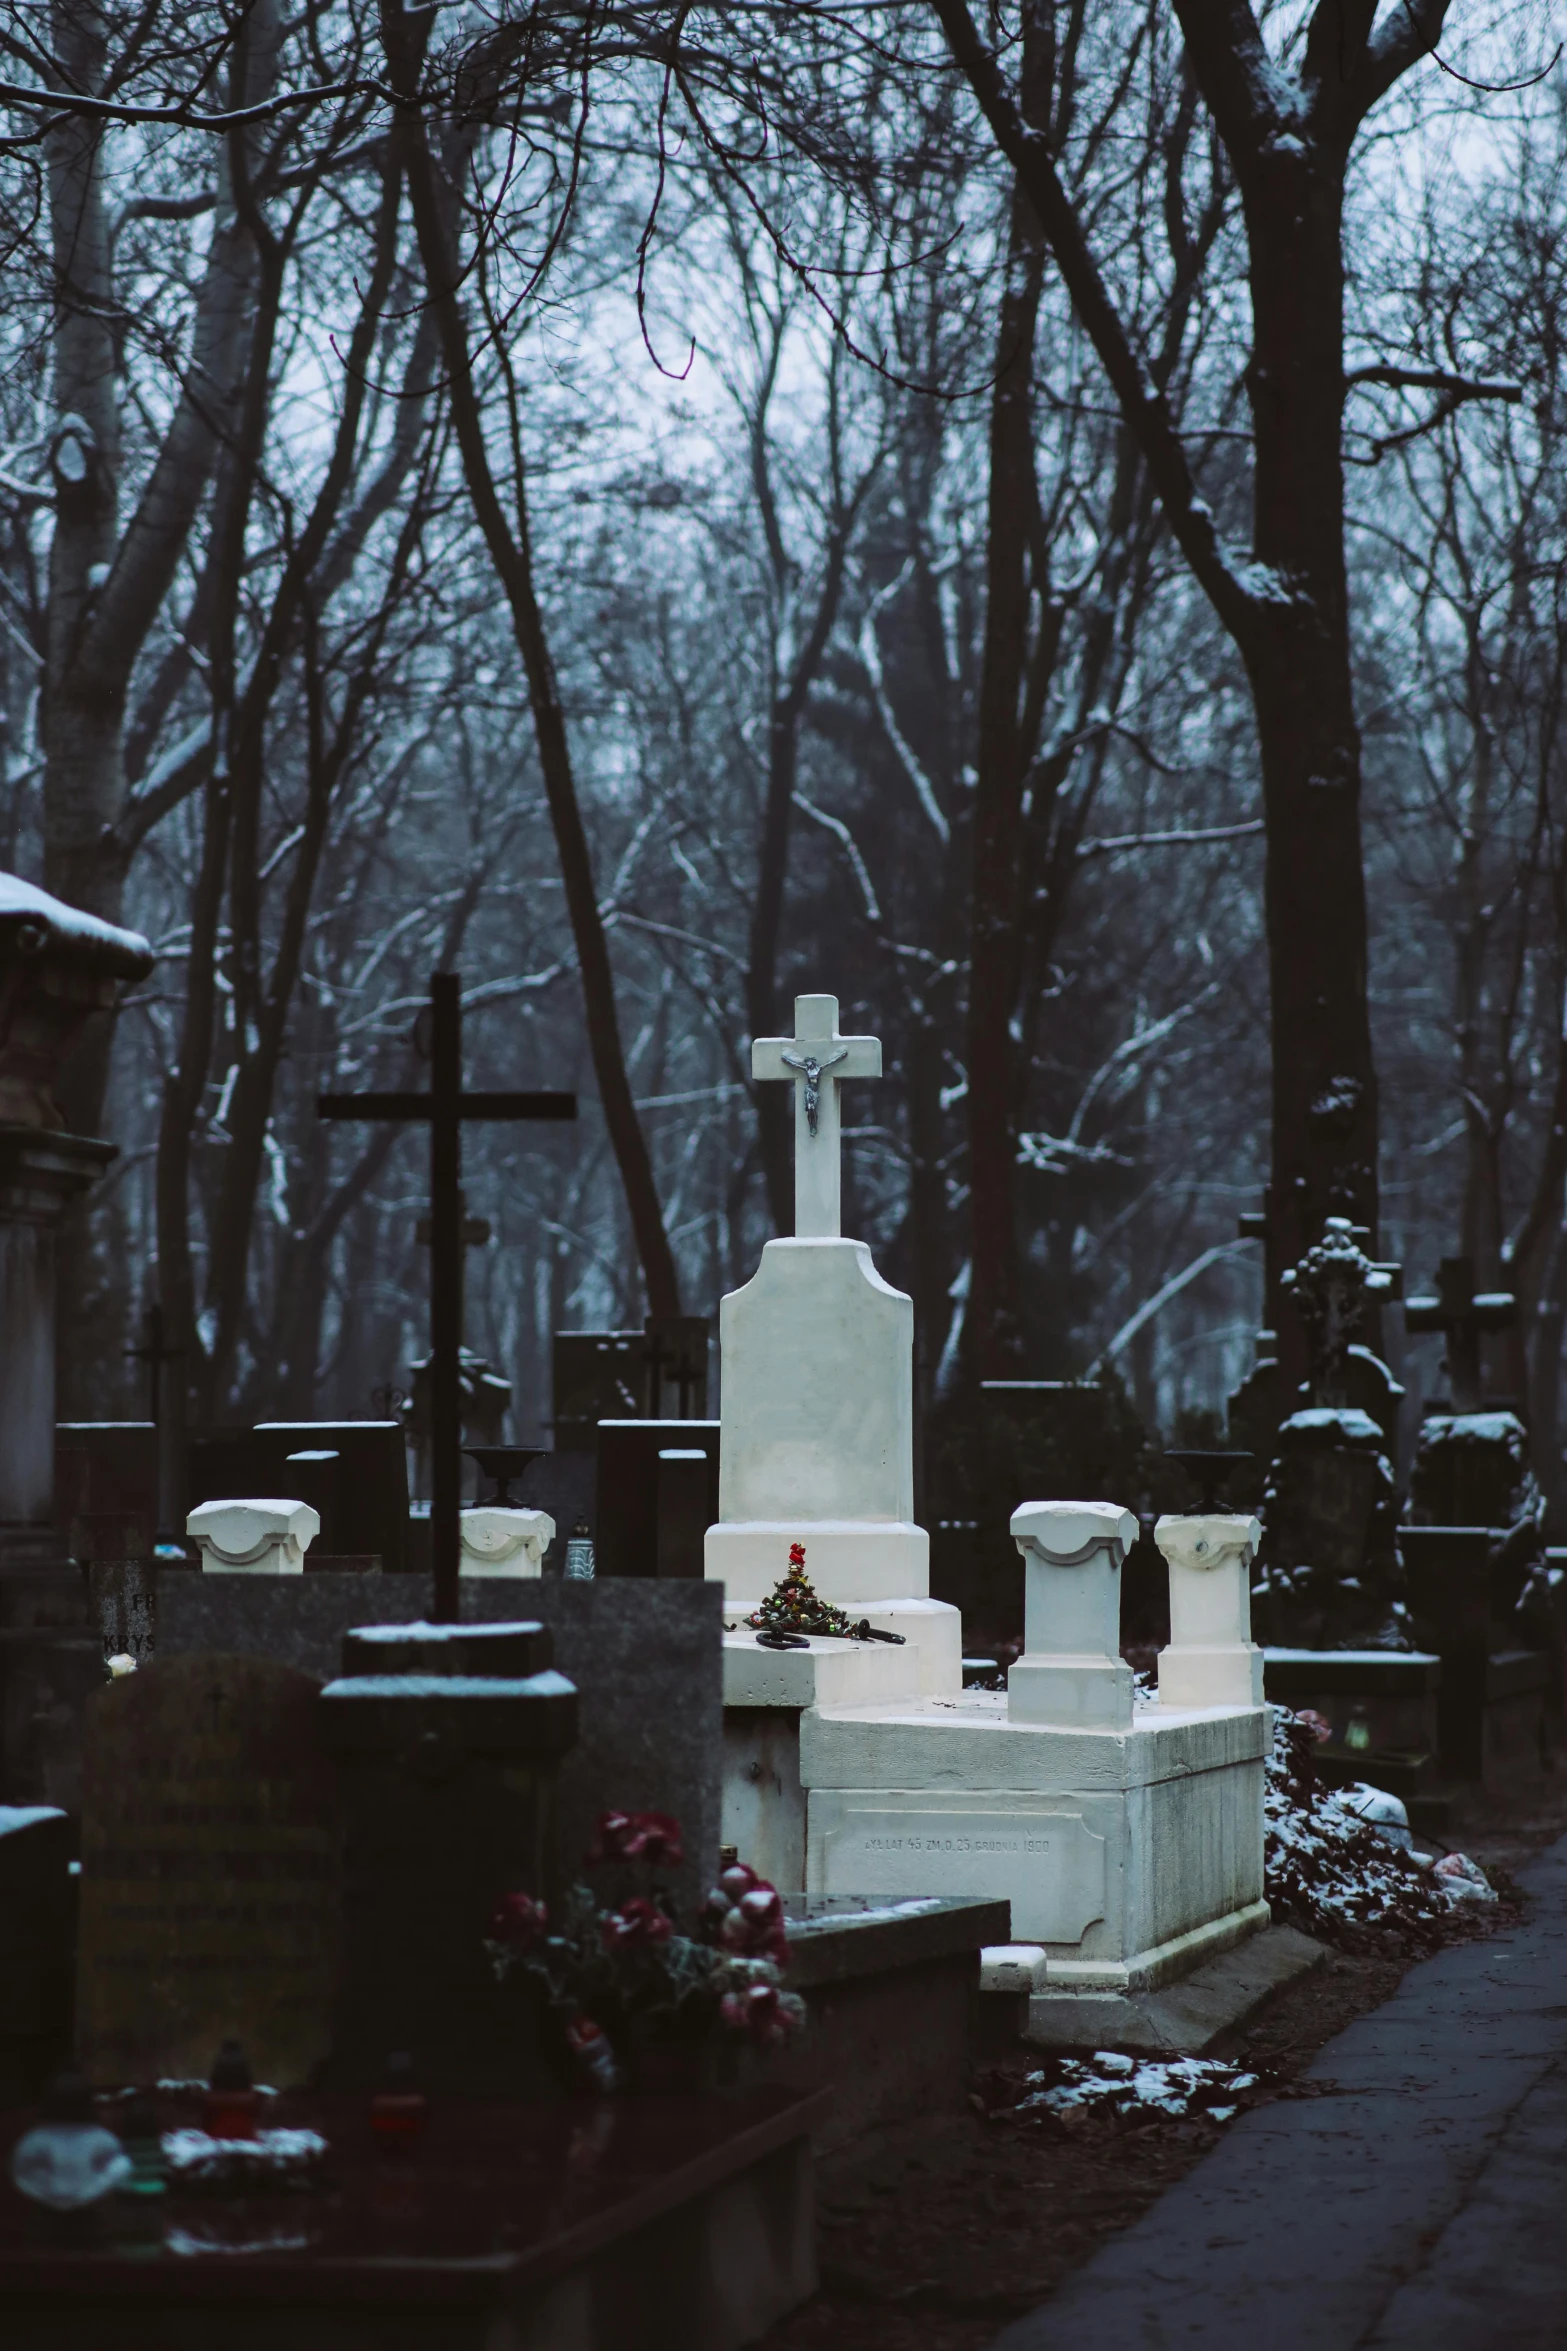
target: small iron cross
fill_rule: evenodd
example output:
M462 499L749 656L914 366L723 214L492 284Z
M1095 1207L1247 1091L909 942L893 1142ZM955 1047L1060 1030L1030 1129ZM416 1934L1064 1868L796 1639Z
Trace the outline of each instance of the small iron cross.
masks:
M1519 1319L1516 1296L1507 1292L1475 1292L1473 1258L1461 1255L1440 1260L1436 1295L1408 1299L1404 1307L1406 1328L1410 1334L1441 1332L1445 1340L1445 1361L1453 1409L1460 1414L1483 1409L1481 1334L1515 1329Z
M837 1237L841 1230L840 1086L845 1080L881 1075L881 1044L875 1037L842 1037L838 1032L838 999L824 995L795 998L795 1035L752 1041L752 1078L793 1080L796 1091L795 1154L795 1234L800 1237Z

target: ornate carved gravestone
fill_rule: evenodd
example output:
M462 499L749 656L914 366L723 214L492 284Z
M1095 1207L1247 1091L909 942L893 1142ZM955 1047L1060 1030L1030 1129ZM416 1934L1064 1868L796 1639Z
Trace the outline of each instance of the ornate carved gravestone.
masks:
M234 2036L244 2045L258 2079L283 2087L308 2081L329 2050L340 1906L335 1778L320 1738L317 1678L264 1657L198 1653L163 1659L98 1691L88 1703L83 1778L82 1861L77 2023L78 2063L100 2084L204 2077L222 2040Z
M1254 1453L1264 1464L1276 1453L1279 1429L1292 1413L1313 1401L1310 1382L1310 1340L1298 1313L1286 1333L1264 1328L1256 1332L1256 1363L1227 1401L1231 1441ZM1396 1454L1398 1414L1405 1392L1380 1356L1351 1332L1334 1372L1345 1407L1366 1413L1380 1428L1388 1455ZM1238 1237L1263 1241L1267 1258L1267 1295L1290 1294L1294 1279L1289 1256L1278 1262L1292 1231L1296 1235L1294 1255L1305 1255L1296 1217L1280 1217L1269 1186L1265 1211L1243 1213L1238 1220ZM1396 1300L1401 1294L1402 1268L1394 1264L1371 1264L1372 1284L1365 1296L1375 1303ZM1369 1229L1338 1218L1330 1223L1362 1247L1370 1241ZM1354 1327L1357 1332L1368 1324L1364 1299Z
M1360 1248L1348 1219L1329 1218L1321 1240L1304 1255L1284 1285L1304 1325L1308 1354L1308 1403L1282 1421L1262 1506L1264 1533L1257 1597L1259 1631L1271 1642L1325 1648L1399 1644L1405 1634L1395 1545L1396 1495L1383 1429L1372 1415L1349 1401L1351 1355L1370 1301L1392 1289L1391 1269L1375 1265Z

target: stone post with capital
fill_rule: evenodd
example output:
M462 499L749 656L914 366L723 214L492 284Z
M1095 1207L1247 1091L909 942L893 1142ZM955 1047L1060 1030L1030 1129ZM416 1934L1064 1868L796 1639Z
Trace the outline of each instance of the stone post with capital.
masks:
M1261 1538L1261 1523L1251 1515L1215 1512L1161 1516L1153 1536L1169 1567L1171 1642L1158 1659L1158 1697L1163 1706L1193 1709L1261 1706L1264 1694L1263 1652L1251 1639L1250 1569Z
M1121 1567L1139 1532L1136 1516L1118 1505L1102 1502L1025 1502L1012 1513L1011 1532L1025 1563L1025 1648L1008 1674L1008 1717L1015 1722L1099 1730L1128 1730L1133 1720L1133 1675L1120 1654Z

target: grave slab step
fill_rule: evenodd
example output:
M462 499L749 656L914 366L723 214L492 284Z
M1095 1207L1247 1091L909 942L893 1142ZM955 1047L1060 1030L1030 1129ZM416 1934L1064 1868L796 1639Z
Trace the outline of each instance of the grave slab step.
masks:
M1200 2056L1223 2034L1254 2016L1271 1997L1327 1959L1325 1947L1292 1927L1276 1924L1199 1967L1182 1980L1149 1992L1127 1995L1086 1995L1033 1991L1023 2036L1033 2045L1051 2049L1099 2049ZM1015 1987L997 1980L994 1997L1006 1997Z

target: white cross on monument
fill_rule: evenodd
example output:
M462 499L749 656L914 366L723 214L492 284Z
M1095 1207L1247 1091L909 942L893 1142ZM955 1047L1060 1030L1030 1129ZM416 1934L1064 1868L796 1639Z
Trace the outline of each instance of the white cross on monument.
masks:
M881 1076L881 1043L876 1037L841 1037L837 1030L838 1000L826 994L796 997L794 1037L752 1040L752 1071L755 1080L793 1080L795 1088L795 1232L797 1237L837 1237L841 1234L840 1133L839 1085L843 1080Z

